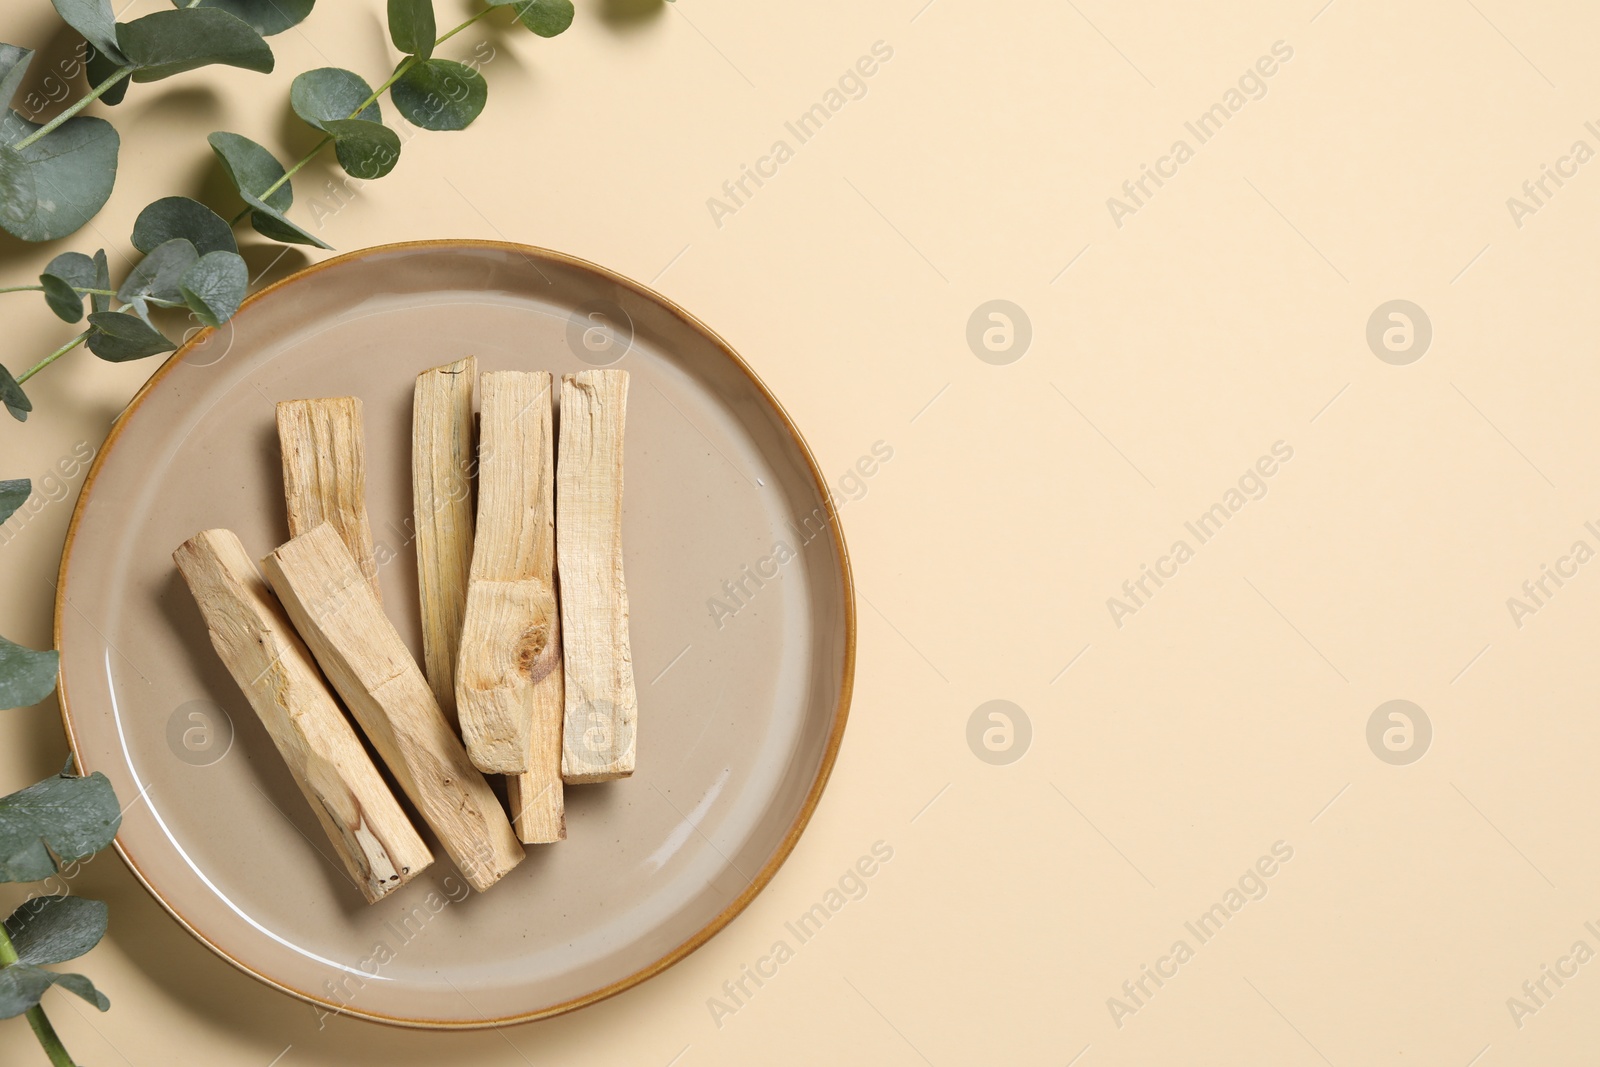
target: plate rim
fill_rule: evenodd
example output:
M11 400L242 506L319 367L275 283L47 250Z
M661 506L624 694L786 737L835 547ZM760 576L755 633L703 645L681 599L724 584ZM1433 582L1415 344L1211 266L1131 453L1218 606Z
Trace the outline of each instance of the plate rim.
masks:
M852 702L857 640L857 613L852 569L837 509L826 478L803 435L779 400L731 345L699 318L656 290L592 261L551 249L509 241L465 238L409 241L370 246L313 263L245 298L239 312L291 285L301 284L324 270L382 254L409 251L498 251L515 253L532 262L541 259L597 275L659 305L711 341L775 411L806 464L825 509L842 580L844 616L844 662L833 718L819 766L802 804L778 845L743 891L695 933L646 966L589 993L521 1013L477 1020L428 1019L357 1009L273 979L211 941L153 886L118 834L112 843L119 857L149 895L190 934L220 958L269 987L335 1014L407 1028L430 1030L479 1030L551 1018L606 1000L657 975L687 957L732 922L771 881L792 852L815 811L835 765ZM52 641L61 656L57 691L60 715L75 766L84 772L70 709L62 638L67 574L81 519L101 468L139 405L188 354L217 330L209 326L182 343L144 383L113 422L85 478L70 518L57 573L57 593L52 616Z

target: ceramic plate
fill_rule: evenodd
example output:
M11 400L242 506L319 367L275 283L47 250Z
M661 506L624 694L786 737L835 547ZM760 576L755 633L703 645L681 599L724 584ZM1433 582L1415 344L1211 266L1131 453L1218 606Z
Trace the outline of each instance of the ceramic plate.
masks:
M599 267L548 251L496 243L449 242L383 247L328 261L256 295L225 329L200 336L170 359L120 417L86 482L65 544L56 621L65 726L81 769L106 773L128 808L116 845L132 871L173 916L217 953L272 986L335 1010L386 1022L433 1027L477 1027L550 1015L614 994L678 961L732 919L771 878L814 810L842 737L852 679L855 618L849 568L826 482L781 406L723 341L666 299ZM530 848L529 858L487 894L473 894L438 847L434 865L394 896L369 907L346 877L268 737L211 648L199 613L170 560L173 549L202 528L231 527L258 558L287 538L273 404L289 398L354 395L364 400L371 514L385 607L416 655L421 652L409 472L412 385L418 371L474 353L483 369L577 370L608 364L631 372L625 466L624 543L639 704L638 771L630 780L568 789L568 841Z

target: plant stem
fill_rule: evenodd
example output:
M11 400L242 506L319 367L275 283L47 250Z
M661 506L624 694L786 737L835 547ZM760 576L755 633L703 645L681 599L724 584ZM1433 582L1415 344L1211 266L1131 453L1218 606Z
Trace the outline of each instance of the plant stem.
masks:
M39 1042L49 1057L53 1067L77 1067L64 1047L41 1006L36 1005L26 1012L26 1016ZM0 967L7 966L18 962L18 957L4 927L0 925Z
M122 67L51 121L32 134L14 144L12 148L17 151L22 151L50 133L84 109L88 104L99 98L136 69L132 64Z
M84 287L72 287L74 291L81 295L89 295L116 296L115 291ZM42 292L45 288L41 285L30 285L5 288L0 288L0 294L30 291L35 292Z
M21 286L4 288L0 288L0 294L28 291L43 291L43 285L30 285L26 286Z
M258 199L265 201L315 158L321 151L335 140L330 134L324 138L280 178L257 195ZM405 58L390 77L367 97L346 119L355 119L380 98L382 94L394 85L417 62L417 57L413 55ZM436 39L434 45L435 49L495 10L492 6L486 8ZM233 221L236 225L253 210L247 206Z
M40 371L87 340L90 331L85 330L73 340L59 348L16 379L18 385L23 384Z

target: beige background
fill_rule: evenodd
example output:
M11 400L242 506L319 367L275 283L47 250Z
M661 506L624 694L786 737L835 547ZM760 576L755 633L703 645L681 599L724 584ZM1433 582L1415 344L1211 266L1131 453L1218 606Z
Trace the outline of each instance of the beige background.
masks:
M1600 923L1593 632L1600 623L1600 567L1584 567L1518 629L1505 602L1600 520L1600 471L1592 441L1600 162L1582 168L1518 227L1506 203L1600 119L1594 12L1575 3L1305 1L1180 5L950 0L776 5L690 0L661 9L579 0L579 22L554 42L480 23L443 50L462 58L487 41L491 105L469 133L417 135L394 174L334 212L321 165L298 180L300 210L340 250L418 237L503 237L576 253L654 285L719 329L778 393L835 476L884 440L895 454L843 513L862 599L855 710L831 787L794 856L752 908L688 961L622 997L555 1021L472 1035L420 1034L333 1020L234 971L180 931L107 853L73 887L112 903L111 935L81 965L114 1001L103 1017L56 993L51 1012L79 1059L95 1064L814 1063L1580 1064L1593 1056L1600 964L1587 964L1519 1027L1506 1002ZM203 135L232 128L289 153L309 143L284 106L293 73L331 63L378 77L392 65L377 0L324 5L275 43L280 73L210 72L137 89L117 115L125 143L117 194L76 246L121 248L139 206L171 191L202 192L223 204ZM155 362L113 368L78 352L36 379L32 421L0 424L4 476L42 478L82 440L95 444ZM42 647L70 502L40 499L0 552L0 633ZM895 858L738 1013L714 1022L708 1003L880 839ZM1294 459L1120 629L1105 606L1279 440ZM719 228L706 204L880 40L894 50L866 87ZM1279 40L1294 58L1119 229L1105 201L1156 159ZM52 705L3 717L0 782L15 789L57 769L66 749ZM1426 355L1406 367L1379 361L1364 337L1373 309L1400 297L1423 307L1435 333ZM1423 759L1395 767L1367 747L1368 716L1397 697L1425 708L1435 734ZM967 347L968 315L996 297L1025 309L1034 340L1018 362L991 366ZM968 717L990 699L1015 701L1033 724L1025 757L996 767L968 749ZM1279 840L1294 854L1207 945L1185 930ZM19 371L68 334L27 296L7 296L4 362ZM1118 1027L1106 1002L1181 937L1195 956ZM0 12L0 40L48 47L58 25L42 0ZM61 249L6 246L0 260L16 285ZM42 1062L18 1022L7 1024L4 1062ZM305 260L252 256L268 282ZM439 0L444 26L472 9Z

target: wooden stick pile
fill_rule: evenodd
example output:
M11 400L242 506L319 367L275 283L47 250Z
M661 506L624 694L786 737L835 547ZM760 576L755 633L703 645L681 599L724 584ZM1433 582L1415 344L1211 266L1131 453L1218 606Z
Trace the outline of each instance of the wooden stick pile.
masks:
M420 668L382 608L367 507L361 401L352 397L287 401L277 407L290 540L261 560L264 580L236 535L225 529L202 531L174 551L174 558L204 616L213 645L265 726L348 871L370 903L383 898L428 866L434 858L364 748L343 709L347 709L402 791L472 887L485 891L525 858L524 845L565 839L564 786L627 777L634 771L637 712L621 547L622 461L628 374L596 369L561 378L559 449L555 437L553 376L544 372L487 372L479 379L473 356L420 374L414 394L412 468L424 656ZM509 818L484 774L507 775ZM481 439L474 449L473 392L481 390Z

